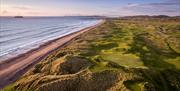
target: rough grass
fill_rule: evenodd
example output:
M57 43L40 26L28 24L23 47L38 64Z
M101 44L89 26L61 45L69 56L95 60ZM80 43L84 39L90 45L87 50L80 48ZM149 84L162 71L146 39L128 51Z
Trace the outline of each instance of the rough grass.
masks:
M144 89L144 82L138 81L130 81L132 80L128 81L124 82L124 83L127 87L128 88L132 90L133 91L144 91L143 87Z
M150 19L147 21L146 19L140 20L130 20L108 19L105 23L95 29L89 31L77 37L69 43L63 48L51 54L27 73L18 81L14 85L6 88L13 89L22 91L28 87L34 89L44 89L48 88L49 90L76 91L106 91L104 90L115 91L127 90L138 91L180 91L180 62L179 53L180 47L179 43L180 30L180 26L178 22L174 20Z
M0 90L1 91L16 91L14 87L14 84L12 84L7 86L2 90Z

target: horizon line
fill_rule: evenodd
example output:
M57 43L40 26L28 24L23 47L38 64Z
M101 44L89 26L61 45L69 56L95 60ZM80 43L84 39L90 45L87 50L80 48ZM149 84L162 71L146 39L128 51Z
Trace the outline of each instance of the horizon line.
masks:
M1 16L0 14L0 17L13 17L17 16L30 17L81 17L79 16L84 17L122 17L135 16L162 16L175 17L180 16L180 15L166 15L164 14L160 15L162 14L156 15L145 15L141 14L143 15L131 15L117 16L112 16L98 15L63 15L55 16L57 15L47 16L28 16L24 15L26 16L21 15L9 16Z

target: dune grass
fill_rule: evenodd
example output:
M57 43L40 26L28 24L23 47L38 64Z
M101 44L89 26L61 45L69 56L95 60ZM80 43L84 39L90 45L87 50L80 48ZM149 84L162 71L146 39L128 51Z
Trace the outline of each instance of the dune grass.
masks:
M16 91L14 87L14 84L11 84L5 87L2 91ZM1 91L1 90L0 91Z
M75 69L79 67L76 61L89 64L82 66L88 69L85 70L91 71L93 75L97 73L102 74L110 71L119 73L122 83L118 83L119 79L113 84L120 84L116 87L122 87L125 85L126 88L133 91L144 91L142 90L151 91L176 91L180 90L180 81L179 77L180 63L180 52L179 54L180 46L180 25L174 20L167 20L155 19L145 20L147 19L140 20L136 20L126 19L128 20L120 19L107 19L105 23L95 29L89 31L77 37L69 43L63 48L51 54L40 63L35 66L33 72L28 72L34 75L35 74L44 74L52 76L53 74L53 77L62 73L66 73L66 75L73 73L69 70L73 68ZM81 70L77 70L73 74L78 72ZM6 89L12 89L11 86ZM62 66L64 61L64 67ZM74 63L68 63L70 62L76 62ZM28 77L28 73L27 75L24 77ZM106 78L110 80L112 79Z
M114 20L116 21L112 21L106 26L109 32L106 33L106 36L101 37L103 38L93 40L90 44L89 51L92 52L90 56L88 52L84 54L83 55L90 58L95 56L97 55L101 56L103 60L110 61L114 62L121 66L133 68L153 68L161 70L166 69L178 69L179 63L179 61L167 61L167 55L172 60L177 59L175 58L179 56L178 51L177 53L171 50L165 40L168 39L165 37L174 35L174 33L166 34L157 34L162 31L156 26L161 27L169 24L169 28L163 27L164 31L166 31L166 29L178 29L177 27L179 27L178 24L176 26L170 27L172 25L168 23L166 25L166 23L162 25L159 23L156 24L154 21L152 23L147 21L145 23L141 23L133 21L120 21ZM177 47L172 49L179 49L179 45ZM175 36L176 40L178 39ZM175 30L173 31L177 31L179 30ZM145 24L147 23L148 25Z
M144 82L138 81L127 81L123 83L128 87L126 88L128 88L133 91L144 91L143 87L144 89L143 85L144 87Z
M154 21L148 22L150 21L145 21L144 23L140 22L123 20L121 21L116 20L114 21L109 22L109 24L105 27L110 27L108 32L102 38L91 41L90 46L88 50L89 50L91 54L89 56L88 52L82 55L94 61L93 57L94 58L96 58L96 65L90 68L91 71L96 72L107 70L119 70L124 67L127 68L152 69L156 72L142 73L146 76L143 77L149 82L151 82L155 85L155 89L164 90L168 91L173 88L171 86L167 85L167 80L160 74L164 74L164 70L171 70L175 71L179 70L180 66L179 52L178 51L180 48L178 40L180 35L179 26L176 22L171 21L173 22L159 23L160 22L155 23ZM144 87L144 83L146 82L132 81L131 80L125 83L124 83L127 87L133 91L142 91ZM112 62L117 65L115 66L107 66L107 65ZM169 40L169 36L174 39ZM159 82L154 80L158 80L156 79L160 79ZM172 73L172 78L175 74L177 73L173 74ZM163 85L160 86L159 83ZM176 32L171 32L174 31ZM167 42L168 39L168 43Z

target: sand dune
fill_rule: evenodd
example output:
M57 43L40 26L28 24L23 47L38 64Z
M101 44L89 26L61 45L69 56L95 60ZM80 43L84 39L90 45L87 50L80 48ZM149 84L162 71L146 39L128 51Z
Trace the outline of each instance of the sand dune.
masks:
M63 37L57 39L49 42L43 45L36 49L30 51L24 54L20 55L17 57L9 59L0 63L0 88L2 88L7 85L15 81L29 69L35 64L37 63L46 56L50 53L59 48L63 47L64 44L71 40L75 37L81 34L102 24L105 21L102 21L102 22L94 26L89 27L79 31Z

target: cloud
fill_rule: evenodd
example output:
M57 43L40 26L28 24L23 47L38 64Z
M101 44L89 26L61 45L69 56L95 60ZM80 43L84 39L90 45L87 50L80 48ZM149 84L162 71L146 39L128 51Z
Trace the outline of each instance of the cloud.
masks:
M171 5L175 6L179 6L180 4L180 3L172 2L166 2L162 3L153 3L145 4L143 5L152 6L173 6Z
M139 4L133 3L127 3L129 4L125 7L134 7L139 6Z
M31 9L31 8L23 6L14 6L11 8L16 9L23 10L27 10Z
M32 11L28 12L25 13L32 15L38 15L43 13Z
M177 11L174 10L164 10L164 12L167 12L172 13Z
M166 0L166 2L171 2L180 3L180 0Z
M102 7L106 9L102 12L105 12L101 15L114 16L122 16L137 15L168 15L173 16L180 15L180 4L174 2L177 0L175 0L172 2L165 0L163 2L155 3L128 3L128 4L123 6L119 6L115 8L111 9L113 8L107 7Z
M151 3L143 4L139 4L133 3L129 4L123 8L141 8L139 7L143 8L150 7L156 8L167 7L176 7L180 6L180 4L178 3L173 3L175 2L170 3L164 2L166 3Z
M141 4L131 3L125 6L120 8L122 11L122 9L128 11L133 11L139 13L147 14L150 15L159 14L174 15L180 15L180 3L179 0L177 4L177 1L176 0L172 1L174 0L170 0L173 2L171 2L168 0L169 1L165 1L160 3L149 3Z
M3 10L2 13L3 14L7 14L9 12L7 10Z

